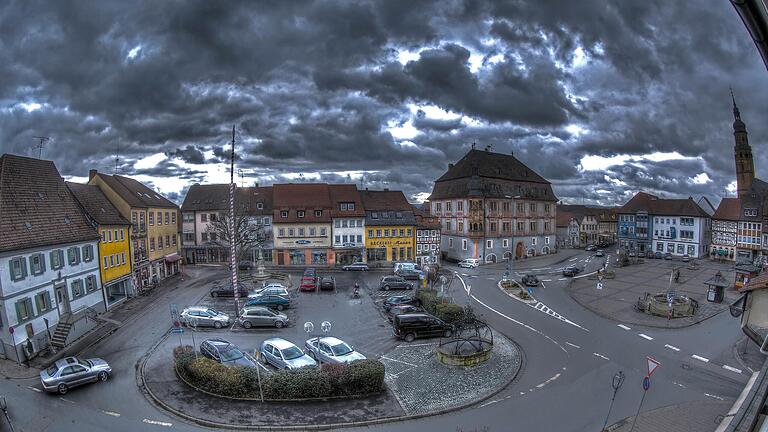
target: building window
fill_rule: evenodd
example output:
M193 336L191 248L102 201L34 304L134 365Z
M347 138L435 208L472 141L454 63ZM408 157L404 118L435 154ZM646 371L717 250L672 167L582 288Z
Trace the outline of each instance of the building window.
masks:
M83 257L85 262L89 262L93 260L93 249L92 245L87 245L83 247Z
M38 253L33 255L29 257L30 263L30 268L32 275L39 275L45 272L45 268L44 259L42 254Z
M343 228L347 228L348 226L348 222L345 218L343 221L342 219L342 223L341 227Z
M405 236L405 232L404 229L400 229L399 231L399 235L400 237L404 237Z
M326 236L327 234L327 229L325 228L321 228L320 231L320 235L322 236Z
M154 212L149 212L149 225L152 226L154 225ZM205 217L205 215L201 215L201 222L205 222L207 221Z
M370 230L369 228L368 233L368 238L372 238L373 236L373 230Z
M194 222L194 214L192 213L183 213L182 218L183 222Z
M345 243L345 244L349 242L348 240L349 236L347 235L343 235L343 243Z
M300 218L304 218L305 216L305 211L303 211L299 210L298 212L297 210L297 217Z
M64 264L63 255L63 251L61 250L55 250L50 253L51 267L54 270L62 268Z
M337 219L335 220L334 221L334 227L336 228L340 228L340 221L341 220Z
M305 235L305 228L298 228L298 234L300 237L304 237Z
M158 249L163 249L163 238L162 236L158 236ZM215 233L211 233L211 241L215 241Z
M150 251L154 251L155 249L155 240L154 238L150 238ZM207 241L208 240L208 236L207 233L202 233L202 239L203 241Z
M166 235L165 238L165 244L166 248L169 248L170 246L170 235Z
M460 232L464 232L464 226L463 221L459 221L458 224L458 231ZM451 227L447 226L448 229L451 229L449 228Z
M172 237L172 245L175 246L177 245L177 234L173 234Z
M322 217L322 210L315 210L314 214L316 218L317 217Z
M492 249L493 247L493 241L491 240L486 240L486 248Z
M448 241L448 246L449 248L453 248L453 238L449 238Z
M529 207L530 212L534 213L536 210L536 203L531 203L530 202Z
M551 226L549 222L545 222L544 224L544 228L545 232L549 232Z
M517 231L519 233L523 232L524 228L524 222L520 221L519 223L518 221L516 225Z
M316 236L316 228L313 227L309 229L309 235L313 237Z
M105 256L103 258L103 266L105 269L110 267L109 266L108 258L109 257Z
M362 243L362 235L357 235L357 243L360 244Z
M341 242L340 237L340 235L335 235L335 243L337 243L337 244Z
M491 233L495 233L497 230L497 223L495 222L491 222L490 225L490 231Z
M280 214L281 218L287 218L288 216L288 211L281 211Z
M293 228L289 228L288 231L288 236L290 237L294 237L295 235L295 229Z
M18 257L10 260L9 262L12 280L15 281L22 280L26 277L27 273L27 269L26 260L22 257Z
M546 214L550 214L551 208L551 204L547 204L549 203L545 204L544 205L544 210Z
M371 218L374 219L378 219L379 217L378 212L371 212Z
M549 237L545 237L544 239L545 241L545 245L549 245L550 243L550 239Z
M407 236L410 237L412 236L412 229L408 228L410 229L407 229Z
M382 231L381 229L377 229L376 232L376 237L382 237Z
M279 228L278 232L278 236L280 237L284 237L285 236L285 232L284 228Z
M384 237L389 237L389 229L384 229Z
M76 279L78 280L74 280L71 284L72 294L73 299L75 299L83 296L83 287L82 280L80 279Z
M68 250L68 261L70 265L76 265L80 263L80 248L76 247L70 247Z
M33 317L32 302L30 298L25 298L25 299L17 301L15 305L16 309L18 323L28 320Z
M509 247L509 243L508 239L503 239L502 242L502 246L503 248L507 248Z
M207 214L205 213L201 213L200 216L200 221L203 222L207 222ZM150 214L150 221L152 220L151 213ZM153 222L150 222L150 226L152 223Z
M537 228L536 223L537 225L536 221L531 221L530 224L530 228L531 232L536 232Z
M451 212L452 210L452 201L448 201L447 203L446 201L446 210L447 212Z
M462 240L462 250L467 250L467 240L463 239Z
M35 303L38 313L39 314L51 310L51 304L50 293L47 291L45 291L40 293L35 296Z

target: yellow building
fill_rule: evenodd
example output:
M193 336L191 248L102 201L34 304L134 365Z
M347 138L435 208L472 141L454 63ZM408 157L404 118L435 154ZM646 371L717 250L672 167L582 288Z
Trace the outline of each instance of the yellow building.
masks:
M179 210L178 206L143 184L131 178L115 175L106 175L91 169L89 173L89 184L97 186L123 217L129 220L131 225L130 245L131 251L130 258L135 284L145 286L162 280L171 275L179 273L180 250L179 231Z
M371 191L367 190L360 192L366 215L365 221L366 235L365 241L366 249L366 261L370 263L383 262L415 262L415 232L416 220L413 209L401 191Z
M125 299L134 292L131 275L130 230L131 226L129 221L121 215L98 186L66 182L67 186L87 215L92 224L96 227L100 237L98 248L100 273L107 310Z

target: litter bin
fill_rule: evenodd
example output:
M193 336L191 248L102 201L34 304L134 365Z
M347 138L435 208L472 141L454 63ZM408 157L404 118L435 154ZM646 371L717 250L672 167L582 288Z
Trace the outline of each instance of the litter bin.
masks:
M722 303L724 296L724 287L710 286L708 289L707 298L708 302Z

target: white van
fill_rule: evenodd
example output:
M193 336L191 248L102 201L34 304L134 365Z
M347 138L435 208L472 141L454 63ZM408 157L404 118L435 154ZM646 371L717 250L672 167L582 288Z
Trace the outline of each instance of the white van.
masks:
M470 258L472 259L466 259L459 261L458 266L460 267L471 268L475 268L479 266L482 260L474 258Z

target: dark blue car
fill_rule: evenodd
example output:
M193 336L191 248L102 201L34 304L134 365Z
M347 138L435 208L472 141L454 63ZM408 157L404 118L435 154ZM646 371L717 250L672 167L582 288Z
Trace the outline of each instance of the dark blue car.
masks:
M263 295L251 298L245 303L245 306L263 306L267 307L281 311L285 309L290 307L290 300L284 297L276 295Z

